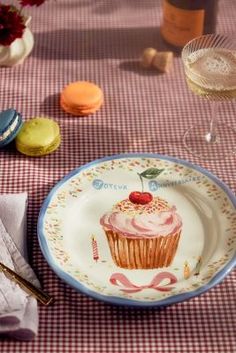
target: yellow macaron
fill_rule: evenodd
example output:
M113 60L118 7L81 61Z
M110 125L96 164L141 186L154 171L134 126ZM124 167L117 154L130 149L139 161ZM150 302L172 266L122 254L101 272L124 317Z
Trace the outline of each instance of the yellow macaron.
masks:
M31 156L42 156L51 153L56 150L59 146L61 141L60 130L59 126L56 121L47 117L35 117L25 122L20 132L17 136L16 141L16 149L20 152L26 155Z

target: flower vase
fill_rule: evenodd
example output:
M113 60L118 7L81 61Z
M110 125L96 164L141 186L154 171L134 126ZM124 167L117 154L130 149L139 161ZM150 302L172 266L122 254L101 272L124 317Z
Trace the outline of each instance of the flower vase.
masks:
M17 65L22 64L26 58L31 52L33 48L34 44L34 38L32 33L28 26L31 20L31 17L28 17L25 23L26 28L24 30L22 37L20 38L15 39L9 46L0 45L0 66L6 66L11 67Z

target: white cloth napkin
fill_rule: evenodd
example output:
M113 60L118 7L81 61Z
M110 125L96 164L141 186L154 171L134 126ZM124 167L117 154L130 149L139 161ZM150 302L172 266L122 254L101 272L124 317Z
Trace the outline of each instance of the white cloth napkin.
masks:
M26 248L26 221L27 199L27 193L20 194L6 194L0 195L0 261L31 282L39 287L39 283L33 271L25 259L27 257ZM0 271L0 334L6 335L21 340L32 340L38 332L38 318L37 301L33 297L29 295L16 284L10 280Z

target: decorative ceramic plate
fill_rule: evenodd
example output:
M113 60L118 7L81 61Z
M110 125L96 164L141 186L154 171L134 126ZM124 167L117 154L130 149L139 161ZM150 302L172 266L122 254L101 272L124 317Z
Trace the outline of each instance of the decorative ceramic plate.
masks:
M236 199L232 192L221 181L204 169L174 158L150 154L129 154L108 157L92 162L73 171L58 183L52 190L44 202L39 216L38 229L39 242L43 253L49 264L59 277L78 290L97 299L120 305L143 306L158 306L167 305L182 301L198 295L208 290L222 280L236 264Z

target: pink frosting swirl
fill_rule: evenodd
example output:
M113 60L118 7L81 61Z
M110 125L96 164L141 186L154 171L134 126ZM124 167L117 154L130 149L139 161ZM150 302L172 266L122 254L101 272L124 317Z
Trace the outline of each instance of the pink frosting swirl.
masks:
M143 237L149 237L164 236L172 234L181 229L182 223L180 216L177 214L175 207L155 213L147 214L148 213L132 215L121 212L109 212L104 215L100 220L100 224L106 229L121 233L126 236L134 238Z

